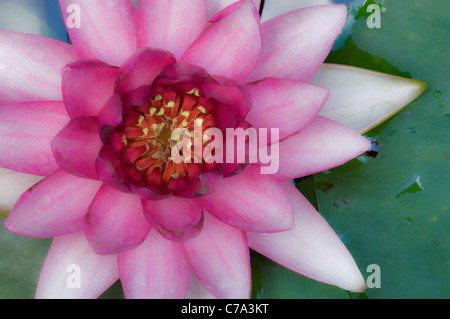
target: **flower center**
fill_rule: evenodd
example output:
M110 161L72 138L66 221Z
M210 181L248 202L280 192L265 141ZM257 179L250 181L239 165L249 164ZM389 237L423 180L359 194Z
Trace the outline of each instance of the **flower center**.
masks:
M213 105L198 88L181 88L174 85L159 84L153 87L151 98L147 103L135 106L129 111L123 123L115 129L116 143L112 143L114 149L119 155L127 176L134 182L159 193L180 192L199 184L200 173L209 167L202 158L203 150L207 142L203 137L205 130L215 125L216 119L210 111ZM194 134L201 134L201 148L194 147ZM178 155L184 159L180 161L174 160L173 153Z

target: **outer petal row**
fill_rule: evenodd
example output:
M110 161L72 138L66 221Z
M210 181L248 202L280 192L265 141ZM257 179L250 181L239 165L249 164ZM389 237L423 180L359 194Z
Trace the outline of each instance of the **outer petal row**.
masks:
M249 246L255 250L287 268L316 280L337 286L352 291L362 291L366 289L365 282L352 257L342 242L327 223L321 216L290 182L286 182L282 184L294 208L295 228L289 231L274 234L248 233Z
M60 72L65 65L78 59L72 47L72 46L61 42L44 37L3 30L0 31L0 102L42 101L45 100L62 100L61 89L61 76Z
M54 159L50 146L51 141L68 120L63 103L58 101L43 101L39 102L26 102L6 104L0 105L0 166L6 168L26 173L44 176L54 172L58 167Z
M341 31L346 19L346 7L343 5L329 5L327 6L317 6L296 10L274 18L262 24L262 30L264 46L256 66L246 80L249 82L268 77L290 78L305 81L309 81L323 62L328 54L334 41ZM292 61L292 63L287 63L284 61ZM293 56L297 57L294 59L290 58Z
M22 195L5 221L5 226L9 231L23 235L33 237L52 237L64 235L79 231L83 229L88 208L91 202L101 185L100 182L77 177L62 171L58 171L44 179L29 189Z
M277 146L279 150L279 169L273 176L279 181L286 181L295 178L305 176L326 170L341 165L370 149L370 141L342 124L326 118L318 116L312 123L298 133L293 135L282 141Z
M120 66L136 49L136 23L137 13L135 8L129 0L105 1L75 0L59 0L64 20L75 49L80 59L97 59L116 66Z
M42 299L85 299L96 298L120 278L117 263L117 255L112 255L104 256L96 254L92 249L82 231L69 235L56 237L53 241L43 266L39 280L35 298Z

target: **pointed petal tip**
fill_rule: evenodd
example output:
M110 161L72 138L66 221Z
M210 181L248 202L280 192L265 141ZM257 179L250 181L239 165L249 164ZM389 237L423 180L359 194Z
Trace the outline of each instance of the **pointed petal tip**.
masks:
M403 84L404 89L408 91L404 96L404 101L396 108L389 113L379 119L366 127L360 129L357 131L361 134L364 134L368 132L372 129L381 124L399 112L404 108L415 100L426 91L428 87L428 82L421 80L412 79L397 77L393 77L398 79L399 81L404 83Z
M6 218L4 221L3 226L4 224L5 229L9 231L10 232L14 233L19 234L18 230L15 228L13 224L11 224L9 218Z
M352 292L362 293L363 292L368 288L364 280L362 280L362 283L355 289L349 290Z

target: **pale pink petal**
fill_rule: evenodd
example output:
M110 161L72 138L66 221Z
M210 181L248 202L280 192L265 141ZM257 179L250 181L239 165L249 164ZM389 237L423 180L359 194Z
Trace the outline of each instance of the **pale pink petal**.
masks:
M101 185L100 182L77 177L63 171L58 171L29 188L20 198L5 221L5 227L10 231L21 235L38 238L59 236L81 231L84 225L86 216L90 204Z
M215 299L215 298L199 281L195 274L192 274L190 285L187 293L185 297L185 299Z
M150 85L158 74L167 66L176 62L175 58L170 52L154 49L143 48L138 50L127 60L124 63L120 68L120 79L117 85L116 92L128 92L144 85Z
M151 225L167 239L182 242L180 241L185 241L199 234L202 229L203 223L203 208L200 201L192 199L171 196L167 198L153 201L151 200L145 200L142 202L145 214Z
M88 226L85 230L88 238L96 253L103 254L112 254L122 252L137 247L146 237L150 229L150 225L145 218L139 197L131 194L120 192L103 184L92 203L88 219Z
M369 140L363 137L351 129L337 122L318 116L313 122L300 132L291 136L279 143L279 170L273 176L279 181L284 181L299 177L305 176L326 170L343 164L369 150L371 144Z
M205 195L202 199L206 210L224 222L245 230L259 232L273 232L291 229L293 226L292 208L287 196L276 180L270 175L261 175L259 165L248 165L242 173L230 177L224 178L218 181L214 191Z
M4 215L7 216L18 200L25 191L43 178L39 176L22 173L17 172L2 168L0 168L0 215Z
M217 13L225 8L230 5L240 0L206 0L208 16L209 20L210 19L217 14ZM255 6L259 11L261 0L254 0Z
M109 65L97 60L80 60L65 66L62 72L62 87L63 97L69 116L73 118L84 116L97 116L104 105L113 94L116 80L118 75L118 68Z
M103 144L100 139L98 129L98 122L96 117L80 117L73 120L65 126L61 132L54 139L51 144L55 158L59 166L64 170L72 174L82 177L94 179L98 179L98 174L95 165L98 155Z
M215 74L230 77L238 81L244 80L248 75L256 64L261 48L261 39L259 19L259 15L252 1L250 0L244 0L225 10L212 19L205 30L201 35L192 45L183 56L181 61L198 65L204 68L211 74Z
M0 104L0 166L6 168L13 170L31 174L45 176L59 169L51 150L50 143L60 130L67 123L69 119L65 111L63 103L59 101L42 101L38 102L25 102L6 104Z
M360 292L366 289L364 280L350 253L340 239L317 211L290 182L283 182L283 187L287 192L294 208L295 226L293 230L273 234L247 233L249 244L251 248L287 268L318 281L337 286L347 290Z
M3 30L0 30L0 102L42 101L43 100L62 100L61 89L61 76L60 72L65 65L77 59L77 57L71 45L44 37Z
M326 58L336 38L340 33L343 26L346 20L346 7L343 5L324 5L305 8L290 12L267 21L262 24L262 30L264 46L257 65L246 81L253 81L268 77L290 78L303 81L309 81Z
M252 126L259 129L264 128L268 129L275 128L279 128L279 138L280 140L300 130L313 119L319 112L328 97L329 91L325 88L294 80L286 79L269 78L258 82L251 83L246 86L247 91L251 95L252 108L246 119Z
M181 245L165 239L155 230L151 230L146 240L138 247L132 250L124 252L119 255L119 265L120 277L126 299L180 299L185 297L189 287L192 271Z
M262 22L264 22L275 17L297 9L313 6L324 5L328 5L333 4L333 1L334 0L283 0L281 1L266 1L264 7L263 13L261 18ZM346 2L337 0L339 1L334 1L335 2Z
M205 214L204 229L200 235L182 244L194 272L202 285L206 287L216 298L249 298L251 285L250 266L250 259L246 236L244 232L237 228L232 227L223 223L209 214Z
M60 0L62 14L75 49L80 59L97 59L116 66L120 66L122 62L130 56L136 48L136 19L137 13L132 3L128 0L101 1L81 0Z
M156 49L163 49L172 52L178 61L186 50L199 35L205 26L208 20L205 0L191 0L187 1L167 0L163 1L155 0L142 0L139 5L137 30L138 34L138 47L148 47Z
M46 259L42 268L36 293L36 299L94 299L98 297L116 281L118 280L119 274L116 255L102 256L95 253L90 246L83 233L79 232L69 235L56 237L53 241Z

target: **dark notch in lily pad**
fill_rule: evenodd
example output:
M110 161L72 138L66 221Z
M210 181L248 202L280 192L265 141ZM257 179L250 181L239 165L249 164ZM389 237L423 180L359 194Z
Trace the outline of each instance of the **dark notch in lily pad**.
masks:
M374 138L369 138L370 142L371 140L371 145L370 149L366 152L366 156L373 159L377 157L380 151L380 142Z
M266 0L261 0L259 13L260 15L261 17L264 9L265 1Z

